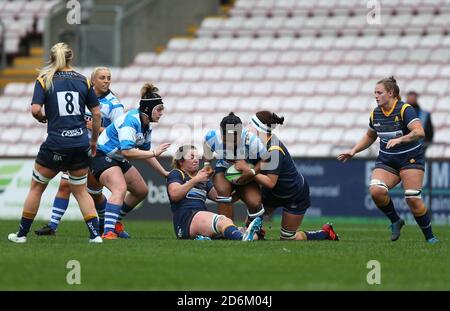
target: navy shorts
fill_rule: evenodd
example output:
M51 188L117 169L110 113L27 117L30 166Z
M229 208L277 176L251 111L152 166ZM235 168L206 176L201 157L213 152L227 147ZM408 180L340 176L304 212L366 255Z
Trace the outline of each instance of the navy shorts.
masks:
M91 163L90 150L90 146L76 147L60 149L56 149L50 148L42 144L36 158L36 163L54 171L66 171L77 170L89 167Z
M392 173L399 176L400 171L406 169L414 169L425 170L425 158L424 153L422 145L421 147L406 153L393 155L387 154L380 152L376 160L375 168L383 169Z
M120 161L112 158L104 154L102 151L98 150L95 157L93 159L90 167L90 171L93 176L99 181L101 174L106 170L112 167L117 166L121 168L123 175L132 167L128 160L124 160Z
M309 186L306 181L303 186L296 194L291 197L285 198L280 198L276 196L269 190L263 187L262 190L262 200L263 206L268 207L274 208L283 207L283 211L292 214L297 215L301 215L305 214L307 209L311 206Z
M173 215L173 222L175 233L178 239L191 239L190 234L190 228L192 220L196 213L197 213L201 210L194 210L186 209L188 210L179 211Z

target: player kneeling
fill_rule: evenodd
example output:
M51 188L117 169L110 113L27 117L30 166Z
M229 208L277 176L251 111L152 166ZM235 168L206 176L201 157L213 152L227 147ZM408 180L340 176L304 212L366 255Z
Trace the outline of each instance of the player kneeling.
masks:
M193 145L183 145L177 149L173 162L173 169L167 178L167 189L173 215L173 223L176 236L180 239L207 239L222 236L226 239L235 240L251 241L258 238L256 234L261 228L262 224L260 218L255 218L244 233L227 217L207 211L205 202L207 197L216 202L217 197L217 193L212 183L209 179L211 174L205 169L199 170L199 162L197 150Z

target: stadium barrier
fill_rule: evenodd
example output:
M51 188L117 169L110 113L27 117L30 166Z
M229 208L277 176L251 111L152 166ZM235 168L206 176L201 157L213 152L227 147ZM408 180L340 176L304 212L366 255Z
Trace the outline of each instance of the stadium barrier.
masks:
M374 163L373 159L355 159L343 164L334 159L295 158L297 166L309 183L311 192L312 207L308 210L307 215L311 216L354 217L383 217L376 208L371 199L368 189L371 173ZM34 159L1 159L0 164L0 219L18 219L21 214L24 200L28 192ZM427 164L423 196L426 204L433 211L433 220L435 224L450 224L450 166L447 161L439 160L430 160ZM129 218L145 220L151 219L166 220L171 219L170 207L164 180L161 176L142 162L137 161L133 163L141 173L149 185L149 193L146 200L133 212L129 214ZM50 183L42 198L40 211L38 215L38 219L49 219L53 200L57 190L60 179L58 175ZM409 209L404 200L403 189L398 186L390 191L397 211L410 222L414 221ZM64 219L82 219L75 200L72 196L69 207ZM246 211L242 204L237 204L234 217L238 220L244 219ZM170 165L170 158L161 158L162 165L168 169ZM216 205L211 202L208 206L212 211L216 211ZM105 196L109 196L109 191L104 189Z

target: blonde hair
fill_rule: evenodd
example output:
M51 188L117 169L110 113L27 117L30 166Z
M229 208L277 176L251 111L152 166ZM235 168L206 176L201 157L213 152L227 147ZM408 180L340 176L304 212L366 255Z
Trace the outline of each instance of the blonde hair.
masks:
M175 169L181 169L181 163L180 165L181 160L183 160L187 153L192 150L197 150L197 148L193 145L181 145L176 151L172 161L172 167Z
M50 60L47 66L42 68L39 73L39 78L42 78L44 81L45 89L48 90L53 87L53 80L54 74L58 71L62 69L70 66L73 56L73 52L66 43L61 42L56 44L51 48L50 53Z
M111 71L110 68L102 66L101 66L94 68L94 69L91 74L91 81L93 81L98 72L102 70L107 70L111 75Z
M394 97L395 99L396 97L399 101L401 100L400 91L399 87L395 78L393 77L395 76L391 76L391 77L383 79L377 82L377 84L382 84L387 92L392 91L393 91Z

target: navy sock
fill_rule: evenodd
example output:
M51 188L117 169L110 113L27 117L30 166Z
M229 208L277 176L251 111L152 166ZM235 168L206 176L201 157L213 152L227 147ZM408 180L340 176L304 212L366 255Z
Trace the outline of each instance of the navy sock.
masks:
M34 219L27 218L23 216L22 216L19 229L17 236L19 237L26 236L28 233L34 220Z
M429 210L427 210L425 214L421 216L414 216L415 219L417 223L421 229L424 235L427 240L433 237L434 236L432 231L431 220L431 216Z
M120 213L118 219L118 221L121 221L123 217L124 217L132 210L133 210L134 207L131 207L124 202L121 208Z
M396 213L394 205L392 200L390 197L389 203L385 206L382 207L378 206L379 209L390 219L391 223L394 223L401 219L400 218L398 214Z
M329 235L326 231L322 230L318 230L320 231L305 231L304 233L306 234L307 240L324 240L328 239Z
M67 209L69 203L69 199L55 197L53 204L51 218L49 225L52 229L56 231L57 228L61 219L65 213Z
M232 225L228 227L227 227L224 232L223 234L226 239L235 240L242 240L243 235L242 233L236 226Z
M100 232L103 232L104 228L105 216L106 203L107 201L105 197L103 197L103 200L99 203L95 204L95 207L98 215L99 221L99 228Z
M98 236L99 234L99 225L98 218L96 217L91 217L86 220L85 221L89 231L90 235L90 239L92 239Z

